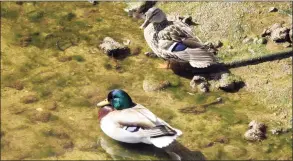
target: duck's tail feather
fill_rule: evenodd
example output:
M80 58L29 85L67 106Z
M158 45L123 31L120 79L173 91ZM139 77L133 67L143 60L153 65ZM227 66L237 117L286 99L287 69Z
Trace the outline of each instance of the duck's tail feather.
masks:
M159 148L162 148L167 146L173 142L178 136L182 135L182 132L179 130L171 128L165 125L160 125L150 129L146 129L143 131L145 136L147 136L150 143L151 143L155 146Z
M159 148L162 148L167 146L173 142L174 141L175 141L178 136L182 135L182 132L180 130L171 128L167 126L163 125L159 125L161 126L155 126L157 127L145 131L149 137L149 141L155 146Z

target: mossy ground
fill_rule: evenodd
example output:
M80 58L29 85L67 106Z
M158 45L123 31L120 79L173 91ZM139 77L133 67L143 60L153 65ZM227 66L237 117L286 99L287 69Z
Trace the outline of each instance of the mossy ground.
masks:
M288 60L283 60L278 63L274 62L231 70L232 73L243 78L247 86L236 93L226 93L221 91L203 94L190 95L186 92L192 92L189 86L189 80L176 75L170 70L158 69L154 67L163 60L146 57L143 53L149 50L143 36L143 32L138 28L143 21L129 18L123 10L127 4L115 2L102 2L95 6L87 2L25 2L21 5L11 2L1 2L1 159L113 159L100 146L84 151L79 148L80 141L96 142L102 133L98 125L96 103L105 98L110 89L119 88L124 89L132 96L133 100L147 107L157 115L175 127L182 130L184 134L178 141L191 150L199 150L209 159L292 159L292 141L291 132L280 136L273 136L268 133L268 139L261 142L251 143L244 141L243 135L247 129L248 122L254 119L264 122L270 128L279 123L285 126L292 117L290 112L286 119L275 116L276 108L288 112L292 104L291 73L280 74ZM261 27L270 26L276 20L287 20L288 15L280 13L266 13L267 8L274 5L285 11L290 10L290 3L264 3L246 2L236 4L241 6L241 14L246 9L257 11L244 15L240 22L252 27L235 36L259 34ZM216 40L225 37L224 46L220 51L219 56L223 62L251 56L247 51L249 47L264 54L283 49L279 47L269 48L259 45L242 45L228 28L218 31L225 31L224 35L213 36L205 33L208 29L200 30L195 26L196 33L202 40ZM127 38L131 41L130 48L132 52L126 59L115 61L103 53L98 47L105 36L109 36L120 42ZM190 11L196 14L200 13L207 14L214 10L205 11L205 7L213 8L217 4L225 7L224 3L191 2L187 4L178 3L159 3L160 7L167 12L177 12L183 15ZM142 88L142 83L147 75L157 75L159 79L169 80L173 84L171 88L159 92L145 93ZM206 112L198 115L184 114L177 112L180 108L193 105L199 105L213 101L219 96L225 101L221 104L209 106ZM51 114L48 122L34 121L35 110L40 108ZM228 143L217 143L210 147L205 146L221 137L229 139ZM37 98L35 102L24 104L22 98L31 95ZM58 40L63 48L70 47L63 52L57 49L56 44ZM235 48L231 51L225 47L231 43ZM271 84L265 85L260 83L267 78ZM69 40L74 41L77 45L69 47ZM57 105L55 111L50 107L55 101ZM262 26L258 26L258 19L263 20ZM146 155L143 159L154 158L154 156ZM139 53L134 54L137 47L141 49ZM24 86L23 90L16 90L20 86ZM264 14L259 15L258 10L262 10ZM273 110L268 104L276 106ZM215 19L207 20L211 24ZM137 156L134 152L133 159ZM276 97L277 101L271 99Z

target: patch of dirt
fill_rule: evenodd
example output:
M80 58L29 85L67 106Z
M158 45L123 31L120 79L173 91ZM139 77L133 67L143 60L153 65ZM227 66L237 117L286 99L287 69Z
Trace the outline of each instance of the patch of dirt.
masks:
M21 102L25 104L30 104L38 101L39 100L37 96L35 95L29 95L25 96L21 98Z

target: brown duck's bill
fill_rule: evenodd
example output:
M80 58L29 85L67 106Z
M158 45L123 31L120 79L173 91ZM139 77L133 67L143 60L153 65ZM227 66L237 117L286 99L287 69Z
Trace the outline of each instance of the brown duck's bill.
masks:
M110 101L109 103L108 99L105 99L105 100L98 103L97 105L98 107L102 107L108 105L110 105Z
M142 29L146 28L149 24L150 22L147 18L142 25L139 27Z

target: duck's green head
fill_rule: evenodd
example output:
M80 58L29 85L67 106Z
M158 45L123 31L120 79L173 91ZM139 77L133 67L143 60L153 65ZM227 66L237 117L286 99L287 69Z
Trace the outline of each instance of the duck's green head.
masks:
M117 110L121 110L133 107L135 105L132 101L131 97L124 91L119 89L114 89L116 90L112 90L108 95L107 99L106 99L103 101L98 103L98 104L96 105L101 107L106 105L110 105L115 109Z

